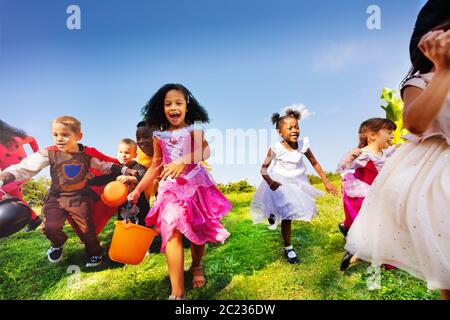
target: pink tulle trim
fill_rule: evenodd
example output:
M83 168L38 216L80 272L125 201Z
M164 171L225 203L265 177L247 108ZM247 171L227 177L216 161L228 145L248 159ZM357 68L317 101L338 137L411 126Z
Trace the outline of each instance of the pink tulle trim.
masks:
M231 204L215 185L209 186L195 186L195 191L189 196L183 192L183 187L190 183L175 186L176 182L166 181L158 191L158 196L155 202L146 218L146 225L154 227L162 236L162 244L161 251L164 252L167 242L173 234L174 230L178 230L192 242L199 245L209 242L224 242L230 234L220 223L220 219L233 208ZM188 186L188 190L192 192L193 186Z

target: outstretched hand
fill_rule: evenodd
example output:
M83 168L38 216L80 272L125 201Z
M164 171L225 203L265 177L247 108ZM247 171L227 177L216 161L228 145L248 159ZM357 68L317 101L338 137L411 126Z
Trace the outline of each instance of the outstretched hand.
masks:
M325 188L327 192L335 196L337 196L339 193L338 189L333 184L329 182L325 184Z

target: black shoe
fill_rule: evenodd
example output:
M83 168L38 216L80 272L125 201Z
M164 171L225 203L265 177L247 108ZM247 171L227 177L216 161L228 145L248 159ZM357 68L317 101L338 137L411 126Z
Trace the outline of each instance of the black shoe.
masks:
M348 267L353 256L354 255L347 251L344 256L341 262L340 269L341 271L345 271Z
M61 260L63 251L63 247L58 248L50 247L47 252L48 260L53 263L55 263Z
M94 256L90 257L86 264L86 267L94 267L99 266L102 262L102 256Z
M268 219L268 221L271 225L275 224L275 215L271 214Z
M344 225L345 224L341 222L341 223L338 224L338 227L340 231L344 236L345 237L347 236L348 230Z
M293 264L297 264L301 262L300 261L298 258L294 249L287 249L289 250L284 249L284 252L287 259L289 263ZM289 257L288 253L292 252L296 255L293 257Z
M36 217L35 219L30 222L25 230L25 232L30 232L36 230L36 229L43 221L40 217Z

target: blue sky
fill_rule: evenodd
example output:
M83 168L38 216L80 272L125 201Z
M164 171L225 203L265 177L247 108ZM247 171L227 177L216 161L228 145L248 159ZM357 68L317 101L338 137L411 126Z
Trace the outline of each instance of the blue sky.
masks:
M0 119L35 136L42 147L51 145L50 120L56 116L69 114L81 119L84 136L83 143L97 148L106 154L114 155L117 142L124 137L134 137L136 124L141 118L140 109L158 88L167 82L178 82L188 87L209 112L211 122L205 129L217 129L225 135L226 130L271 130L270 115L288 104L303 103L314 115L301 122L301 135L310 137L311 149L326 171L334 171L339 160L346 151L357 144L357 130L360 123L367 118L384 115L379 97L383 86L395 88L409 69L408 45L414 22L424 0L342 1L320 0L313 1L275 0L260 1L248 0L136 0L84 1L44 0L38 1L0 0ZM260 163L268 150L252 144L244 147L247 153L258 153L258 163L242 164L221 164L213 158L213 176L219 182L234 181L246 178L253 184L258 184ZM81 30L70 30L66 28L67 6L77 4L81 10ZM368 6L373 4L381 8L381 30L369 30L366 25Z

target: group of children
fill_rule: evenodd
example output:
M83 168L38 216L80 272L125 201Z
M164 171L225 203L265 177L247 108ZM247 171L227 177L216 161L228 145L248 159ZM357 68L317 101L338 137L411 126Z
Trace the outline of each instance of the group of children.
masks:
M85 245L88 258L86 266L97 266L102 260L102 252L97 235L98 231L91 188L117 179L130 186L128 201L137 205L136 222L142 225L153 226L162 236L161 251L166 253L168 269L172 289L169 299L185 299L183 235L191 242L193 288L205 285L202 261L206 242L225 242L229 234L219 221L233 206L218 189L207 169L201 163L211 155L201 124L209 121L208 114L188 89L180 84L167 84L159 89L144 107L144 121L138 124L136 135L137 143L130 139L120 140L117 159L108 158L95 149L79 144L82 134L80 122L71 116L58 117L52 121L53 146L39 150L27 157L1 167L0 187L6 188L16 181L25 181L49 165L52 182L42 209L44 220L43 231L51 243L47 258L52 262L60 261L67 236L62 229L67 218ZM342 191L345 219L339 228L347 238L341 269L345 270L355 257L380 265L384 264L401 268L426 281L430 288L440 288L443 298L449 298L450 280L450 218L448 214L450 170L450 105L448 95L450 87L450 33L448 23L423 37L417 49L424 57L416 63L401 92L405 103L404 120L406 128L415 135L401 147L391 145L395 123L387 119L373 118L363 122L359 130L359 145L341 160L338 170L342 175ZM297 264L300 260L291 242L291 224L293 220L311 221L317 213L315 199L324 193L311 186L306 173L304 155L321 178L327 192L337 196L338 189L329 181L312 151L308 137L299 138L301 111L289 107L282 115L273 113L272 120L281 140L270 148L261 169L263 180L253 197L249 212L255 224L268 220L272 230L280 223L287 262ZM10 150L30 141L21 133L16 140L1 142ZM156 199L150 208L149 196L156 193Z

